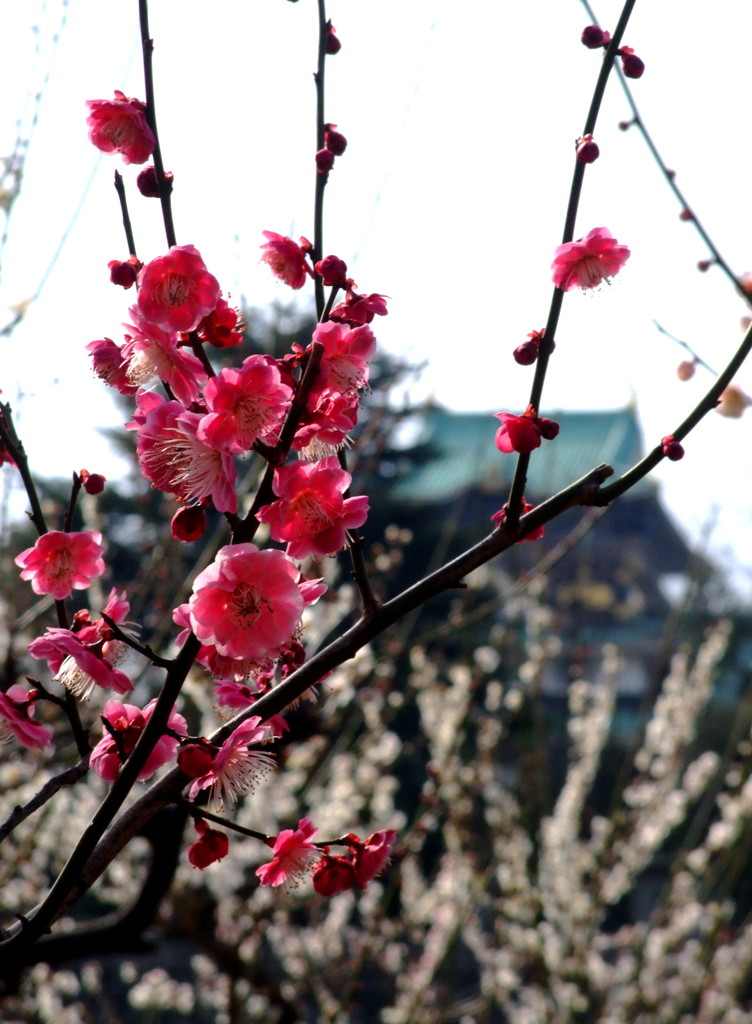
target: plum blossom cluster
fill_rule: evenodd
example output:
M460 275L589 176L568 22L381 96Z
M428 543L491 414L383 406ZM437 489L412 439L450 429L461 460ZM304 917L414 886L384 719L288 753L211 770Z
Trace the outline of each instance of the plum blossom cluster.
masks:
M389 829L379 831L362 840L354 834L349 834L336 844L347 846L347 855L330 855L330 844L317 845L311 841L317 830L309 819L304 818L299 821L297 829L287 829L268 842L273 851L272 860L258 868L256 872L262 885L283 886L288 889L297 887L303 878L311 873L314 890L321 895L328 897L353 888L364 889L386 865L396 838L396 831Z
M344 444L357 422L360 392L366 387L377 340L368 325L374 316L387 313L383 295L359 295L346 275L346 265L336 257L328 257L317 266L326 282L346 289L346 299L332 310L332 319L318 325L308 346L278 360L259 353L214 374L201 356L202 343L228 349L240 340L238 315L221 295L220 286L193 245L176 246L137 270L138 300L130 309L123 345L106 338L88 344L96 374L121 393L135 396L136 410L128 428L136 432L137 453L144 477L191 510L176 520L172 533L180 539L193 540L201 535L207 504L231 516L238 512L235 459L253 451L267 451L277 445L314 346L319 347L322 357L303 406L296 411L297 425L290 442L292 449L314 458L326 456ZM353 511L368 504L337 497L319 505L315 526L318 542L308 543L309 553L332 554L345 544L345 531L365 520ZM310 243L302 238L300 244L273 232L265 232L264 260L281 280L298 289L315 273L309 261ZM304 474L292 472L278 479L288 501L291 495L291 480L303 481ZM167 398L151 389L158 381L166 386ZM342 477L330 485L343 493ZM327 547L320 535L326 534L332 546ZM299 552L306 546L299 541L294 549Z
M51 675L75 696L86 700L97 686L121 694L131 691L133 687L129 677L117 667L127 653L127 644L115 637L112 627L125 623L131 607L123 594L113 588L100 618L92 620L89 611L85 609L76 613L70 628L48 628L43 635L30 643L28 650L32 657L46 661Z

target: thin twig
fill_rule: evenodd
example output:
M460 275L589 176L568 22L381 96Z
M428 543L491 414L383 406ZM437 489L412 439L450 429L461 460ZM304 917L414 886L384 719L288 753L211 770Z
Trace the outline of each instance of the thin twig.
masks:
M23 806L16 806L0 826L0 843L23 821L40 808L59 790L63 787L73 785L87 774L89 765L88 754L74 766L65 770L52 778Z

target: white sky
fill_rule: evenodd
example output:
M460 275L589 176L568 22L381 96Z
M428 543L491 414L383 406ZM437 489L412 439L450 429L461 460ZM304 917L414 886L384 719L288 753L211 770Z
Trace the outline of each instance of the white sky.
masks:
M533 371L515 365L510 352L545 321L552 290L549 265L561 235L574 153L602 57L578 42L587 18L578 0L548 0L512 5L484 0L330 0L328 11L344 47L327 65L327 116L350 140L327 188L325 250L343 257L362 289L390 295L390 315L373 325L383 346L418 361L430 359L421 390L456 410L523 411ZM127 256L112 179L116 168L127 178L139 256L147 261L165 250L158 205L135 192L136 169L96 152L87 141L84 100L110 97L116 88L143 98L136 4L72 0L56 52L50 39L62 15L62 0L31 0L4 11L0 56L0 152L11 149L14 118L49 70L20 199L12 216L0 283L0 312L34 293L47 266L53 266L40 295L11 339L0 338L0 387L14 405L33 465L42 473L64 475L83 467L114 476L118 469L93 427L121 423L105 389L90 373L84 345L106 335L118 341L132 296L108 284L107 261ZM316 3L279 0L152 0L151 20L159 127L166 166L175 173L174 212L179 243L194 243L226 291L254 306L292 296L258 260L262 229L312 236ZM719 368L738 343L743 305L718 271L700 275L694 265L707 254L692 227L678 219L678 210L637 132L616 130L628 110L615 79L610 84L596 135L602 158L587 171L576 236L602 224L633 254L611 288L566 297L542 410L620 407L635 398L650 446L672 430L697 400L705 375L681 385L674 374L683 352L653 329L653 317ZM752 6L743 0L665 2L639 0L625 37L648 66L633 88L646 124L721 252L738 273L752 269L748 46L752 33ZM669 508L695 538L715 505L722 505L714 543L728 561L752 572L750 412L739 422L711 415L686 444L687 458L659 470ZM613 29L621 4L608 0L595 5L602 25ZM738 381L752 393L752 369L744 369ZM62 235L73 223L66 244L54 259Z

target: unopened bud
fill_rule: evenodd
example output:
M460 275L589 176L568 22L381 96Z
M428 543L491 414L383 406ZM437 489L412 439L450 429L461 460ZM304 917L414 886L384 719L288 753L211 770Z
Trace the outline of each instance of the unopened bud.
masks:
M520 365L531 365L537 360L540 346L539 341L531 339L523 343L513 350L513 356L516 362Z
M179 769L190 778L195 779L201 778L211 770L214 762L214 752L208 744L199 742L185 743L178 752L177 763Z
M132 287L136 280L141 264L134 256L127 261L112 260L107 264L110 271L110 282L127 290Z
M553 439L558 435L560 428L558 423L548 418L540 417L535 420L541 435L545 439Z
M324 286L333 287L338 287L343 288L347 286L347 266L345 262L336 256L330 255L315 263L315 270L323 279Z
M206 513L201 505L180 508L173 517L171 523L171 533L174 538L183 542L191 542L201 538L206 530Z
M674 435L668 435L662 439L661 443L664 456L673 461L677 461L683 458L685 453L683 446L679 442L675 440Z
M705 259L697 262L697 269L701 272L706 272L714 262L712 259Z
M328 22L327 27L327 35L325 47L325 51L327 55L336 55L340 50L342 45L331 22Z
M740 418L749 404L751 400L737 385L731 384L723 392L716 407L716 411L723 416L730 418Z
M149 166L141 171L138 175L136 181L137 186L141 194L146 197L153 198L159 198L160 195L156 170L153 166ZM173 184L173 172L164 172L164 180L166 184L168 194L172 192Z
M79 478L84 489L88 494L93 495L99 494L103 491L106 479L103 475L95 473L90 473L84 469L79 472Z
M328 174L332 168L335 160L335 154L330 150L325 148L318 151L315 156L316 163L318 172L322 174Z
M577 160L581 163L589 164L598 159L600 153L598 145L593 140L592 135L588 134L581 137L578 141L576 151Z
M335 130L337 125L330 124L325 125L324 139L326 148L336 156L340 156L344 153L347 146L347 141L344 135Z
M645 64L637 55L632 52L621 52L622 69L625 76L632 79L638 79L643 75L645 68ZM625 47L624 51L630 50Z
M694 360L686 360L681 362L677 367L677 375L680 381L686 382L694 376L696 371L696 365Z
M588 48L599 48L607 45L610 40L610 34L604 31L597 25L591 24L582 31L581 38L582 43Z

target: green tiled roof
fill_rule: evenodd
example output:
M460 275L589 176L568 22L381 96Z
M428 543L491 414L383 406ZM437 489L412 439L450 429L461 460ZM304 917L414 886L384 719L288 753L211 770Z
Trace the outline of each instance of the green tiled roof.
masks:
M405 501L420 503L443 502L470 489L497 491L510 484L516 461L516 456L499 452L493 440L500 422L490 413L456 413L436 407L421 415L417 443L429 446L429 456L425 463L414 468L396 487L396 494ZM640 459L643 453L643 440L634 409L628 408L615 411L549 413L560 425L560 434L553 442L545 441L531 456L526 493L527 498L545 497L558 491L602 463L611 464L617 477ZM653 485L643 480L641 491Z

